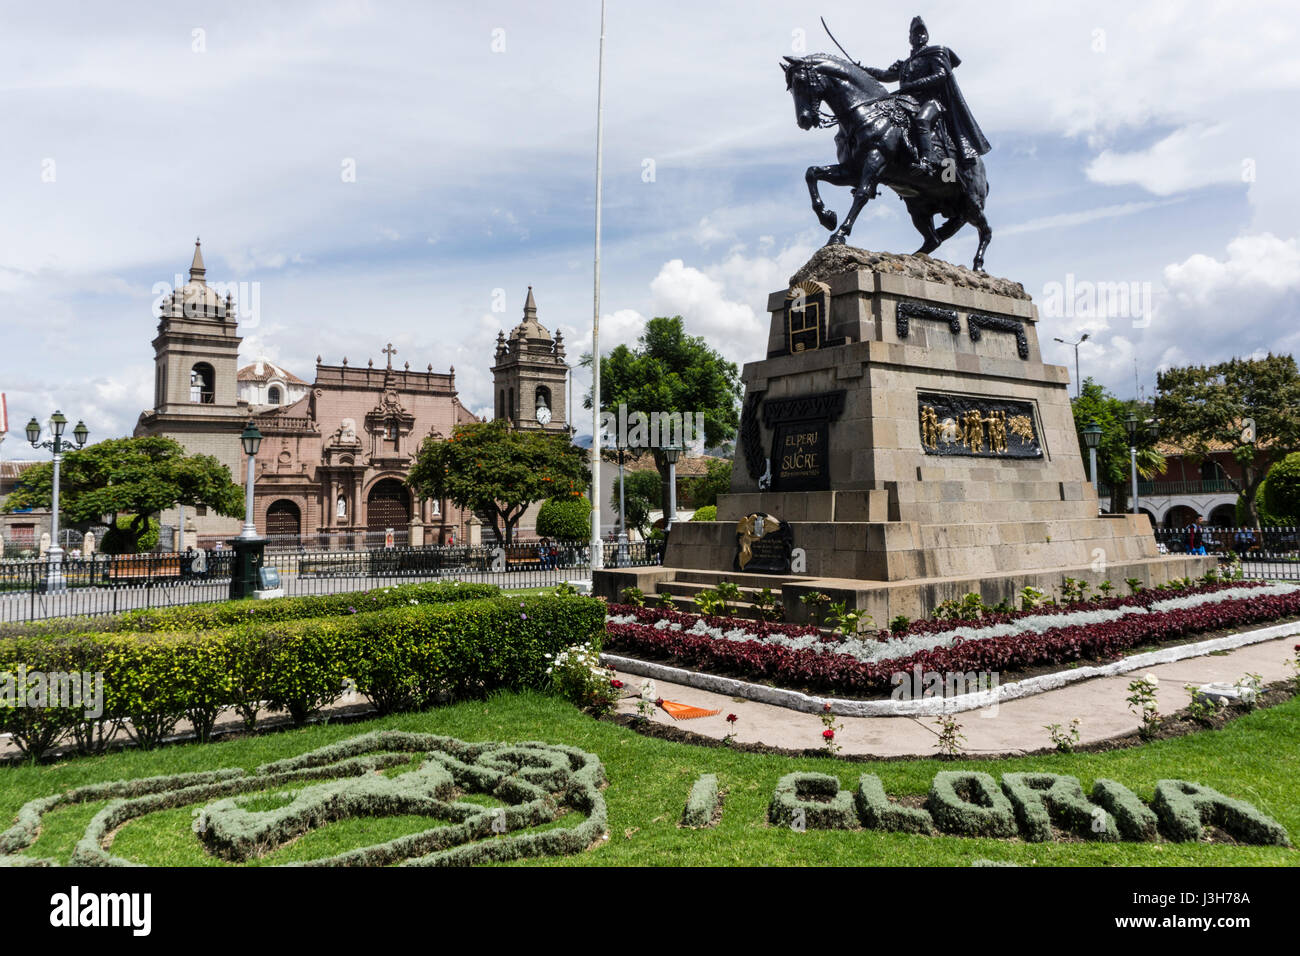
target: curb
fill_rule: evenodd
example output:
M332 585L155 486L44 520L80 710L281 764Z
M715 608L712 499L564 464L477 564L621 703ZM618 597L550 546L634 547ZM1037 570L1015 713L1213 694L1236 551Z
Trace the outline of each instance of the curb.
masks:
M915 699L864 700L811 696L796 691L707 674L611 654L601 654L601 661L629 674L677 683L698 689L809 713L821 713L826 703L830 703L837 717L911 717L963 712L1039 694L1092 678L1115 676L1155 665L1169 663L1300 634L1300 622L1291 622L1200 642L1137 654L1109 664L1075 668L1029 678L976 693L949 697L926 697Z

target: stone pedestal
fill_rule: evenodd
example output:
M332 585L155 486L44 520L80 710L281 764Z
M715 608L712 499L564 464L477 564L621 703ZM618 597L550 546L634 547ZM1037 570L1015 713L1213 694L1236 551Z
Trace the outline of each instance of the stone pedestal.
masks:
M745 572L743 522L758 514L790 524L794 550L790 569L766 574L780 588L791 620L804 617L797 595L816 589L872 612L878 625L896 614L920 617L944 599L979 590L990 603L1012 598L1026 584L1051 591L1066 576L1121 586L1128 577L1150 584L1205 572L1214 560L1162 557L1145 515L1100 515L1098 499L1086 478L1071 410L1066 368L1042 363L1036 327L1037 309L1019 284L920 256L894 256L840 247L823 249L768 301L771 323L766 358L744 366L745 400L730 493L718 499L718 522L684 522L674 532L662 569L642 573L647 584L668 569L711 573L732 581ZM596 592L612 598L634 579L597 576Z

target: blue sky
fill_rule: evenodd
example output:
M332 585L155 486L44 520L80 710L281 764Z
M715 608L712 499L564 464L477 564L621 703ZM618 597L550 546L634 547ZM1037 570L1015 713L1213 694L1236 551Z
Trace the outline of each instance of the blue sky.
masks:
M464 401L487 410L493 340L518 320L526 287L533 284L544 325L565 330L575 357L590 340L597 1L484 3L48 3L10 8L0 44L0 101L7 123L0 151L0 312L4 333L0 378L15 426L58 406L102 437L127 433L151 398L154 287L187 268L195 234L202 235L209 281L257 283L259 313L243 323L245 360L268 356L310 380L315 357L364 363L391 340L414 368L455 366ZM906 53L908 20L921 12L933 38L962 56L957 78L991 143L988 271L1020 281L1040 302L1050 282L1150 283L1152 315L1043 316L1040 334L1048 360L1073 365L1073 353L1051 340L1089 332L1081 366L1122 395L1153 387L1157 367L1300 346L1300 194L1294 184L1299 136L1291 119L1300 85L1300 14L1293 4L1100 2L1069 10L1039 3L611 3L608 22L602 347L633 341L648 316L677 313L739 363L761 357L767 321L763 304L826 238L809 209L802 170L833 158L831 131L800 132L778 63L783 54L830 49L816 16L823 14L854 57L882 67ZM886 192L863 213L852 240L864 248L910 253L919 242L897 199ZM937 253L968 264L975 240L968 228ZM828 202L842 213L849 193L829 189ZM16 432L0 453L23 457Z

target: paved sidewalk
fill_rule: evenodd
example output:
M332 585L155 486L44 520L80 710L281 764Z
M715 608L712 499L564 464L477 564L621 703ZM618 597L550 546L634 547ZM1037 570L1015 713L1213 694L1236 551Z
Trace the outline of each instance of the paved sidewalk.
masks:
M966 739L967 753L1013 755L1051 746L1045 725L1080 718L1080 743L1085 744L1136 731L1140 722L1127 706L1128 682L1150 671L1159 679L1158 705L1162 714L1184 709L1190 700L1184 685L1220 681L1235 682L1249 673L1259 674L1267 684L1295 675L1288 665L1299 639L1293 635L1218 654L1154 666L1137 674L1095 678L1032 696L954 715ZM659 708L654 708L652 720L719 740L730 731L738 743L758 743L788 749L820 748L824 726L816 715L657 680L655 684L659 697L708 709L722 709L718 716L675 721ZM844 754L883 756L935 756L938 730L935 717L898 717L838 717L844 729L836 734ZM636 713L636 697L620 700L619 713ZM619 677L632 689L640 688L643 677L619 673ZM732 712L739 718L733 727L726 723L725 717Z

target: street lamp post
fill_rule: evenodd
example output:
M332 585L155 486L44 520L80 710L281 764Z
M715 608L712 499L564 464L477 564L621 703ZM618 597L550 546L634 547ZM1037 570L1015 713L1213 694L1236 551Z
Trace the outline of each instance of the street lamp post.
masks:
M241 435L241 443L247 459L247 473L245 494L246 500L245 520L240 537L246 539L252 539L257 537L254 518L255 457L263 437L251 419Z
M46 592L62 591L65 587L63 568L63 550L59 545L60 491L60 466L64 449L70 445L76 450L84 447L89 434L84 422L79 421L73 431L74 441L70 443L62 440L68 419L57 409L48 422L53 439L41 441L41 426L34 416L26 426L26 436L32 447L50 449L53 454L51 538L52 545L47 555Z
M620 441L618 448L619 484L619 523L618 546L618 566L626 566L629 560L628 549L628 537L626 527L625 494L625 467L625 449Z
M245 494L245 521L240 535L230 541L234 552L231 576L230 599L254 598L260 588L260 574L264 557L265 539L258 536L255 526L254 513L255 461L263 437L251 419L240 437L243 450L247 458L247 472Z
M1076 397L1081 397L1081 380L1079 376L1079 354L1078 349L1080 344L1089 339L1089 333L1084 333L1077 342L1071 342L1059 337L1054 337L1054 341L1071 346L1074 350L1076 369Z
M1090 468L1089 472L1095 493L1099 491L1099 485L1097 473L1097 451L1102 433L1101 427L1095 420L1091 420L1081 431L1083 436L1084 442L1089 452Z
M664 457L669 466L669 483L667 508L665 512L665 538L670 533L676 517L676 483L675 466L681 450L676 447L671 446L663 448Z
M1137 515L1139 506L1138 497L1138 487L1136 463L1136 445L1139 423L1135 414L1131 411L1123 423L1129 440L1130 451L1131 495L1132 499L1131 512Z

